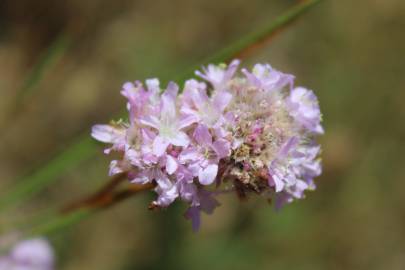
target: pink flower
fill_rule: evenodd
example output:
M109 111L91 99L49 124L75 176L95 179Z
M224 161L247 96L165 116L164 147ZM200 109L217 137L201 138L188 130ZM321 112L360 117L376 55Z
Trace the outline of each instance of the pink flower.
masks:
M178 96L178 87L174 82L170 82L162 95L158 79L146 80L145 87L139 82L124 84L122 93L127 99L127 106L129 113L129 124L121 121L107 125L95 125L92 130L92 136L99 141L110 144L105 153L118 152L120 158L112 161L110 165L110 175L126 172L130 181L139 184L154 183L157 197L152 203L158 207L167 207L176 200L182 200L190 206L185 215L192 223L195 230L199 228L201 212L211 213L219 204L214 197L220 193L217 189L225 185L224 189L234 191L240 196L245 196L249 193L261 194L274 200L277 208L288 202L304 198L306 191L315 189L314 178L321 174L321 166L319 156L320 148L314 141L315 137L324 132L321 123L321 115L317 98L313 92L301 87L294 88L294 76L274 69L268 64L256 64L252 71L242 68L242 74L237 73L239 61L235 60L229 65L209 65L201 71L195 71L198 76L206 80L209 84L193 79L186 81L183 94Z
M186 147L189 143L189 139L186 133L181 130L196 122L194 118L186 117L179 120L176 105L176 97L178 90L178 86L173 83L169 83L167 90L162 94L160 105L160 112L156 115L149 115L143 116L140 122L144 125L155 129L158 133L153 143L153 153L158 156L162 156L170 144L177 146Z
M201 85L194 80L191 80L186 82L185 90L182 96L183 101L183 105L180 111L187 117L193 118L197 121L203 123L209 127L213 127L217 126L219 120L223 117L223 113L226 107L232 99L232 95L226 91L218 91L213 94L211 98L206 93L205 84Z

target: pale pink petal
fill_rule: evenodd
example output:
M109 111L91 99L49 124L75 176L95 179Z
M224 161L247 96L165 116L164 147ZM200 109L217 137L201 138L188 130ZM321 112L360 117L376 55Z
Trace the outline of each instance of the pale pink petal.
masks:
M186 116L191 115L195 117L197 120L199 117L198 112L194 109L186 106L182 106L180 110L181 114L186 115Z
M198 144L206 146L211 146L212 142L212 137L207 126L203 125L198 125L194 132L194 137Z
M197 193L197 188L195 184L187 182L188 181L179 181L177 182L179 193L182 199L187 202L194 206L200 205L199 204L199 199Z
M192 124L197 122L198 121L198 117L194 114L189 114L191 115L184 116L181 118L178 124L178 128L181 129L182 129L191 125Z
M125 152L125 157L132 165L140 167L141 166L142 166L141 156L140 152L139 152L132 148L128 148Z
M135 175L131 178L130 177L130 181L131 183L140 184L144 184L152 182L153 178L151 173L150 170L143 170L143 171Z
M159 119L157 117L153 116L146 116L140 119L140 123L146 126L153 127L151 128L159 129L160 123Z
M188 161L194 161L198 159L199 157L199 153L197 149L193 147L194 148L188 148L182 151L179 156L179 161L184 164L185 163Z
M198 176L201 170L201 167L199 163L198 162L194 162L188 165L188 167L189 171L191 172L193 176Z
M112 176L117 174L122 173L129 170L130 167L129 166L128 162L127 162L124 160L113 160L110 162L109 175L110 176Z
M209 185L213 183L214 182L218 172L218 165L216 164L210 164L204 169L200 170L199 175L199 182L204 185Z
M166 160L166 170L169 175L173 174L177 169L178 168L178 164L175 158L170 155L167 155Z
M170 189L173 185L169 178L167 178L167 176L162 173L158 173L155 178L157 184L160 188L165 189Z
M179 88L177 84L173 82L169 82L169 83L164 93L162 94L164 95L168 95L174 99L178 98L177 97Z
M271 171L268 180L269 186L274 187L276 192L278 192L282 191L285 185L285 184L279 176L278 174L273 172L272 174Z
M145 153L142 158L142 161L147 165L155 164L157 163L159 158L153 154L151 153Z
M189 144L189 138L186 133L179 131L177 131L174 137L168 138L169 142L174 145L176 146L180 146L185 147Z
M153 146L153 153L159 157L163 155L163 154L166 150L169 144L169 142L161 137L162 136L158 136L154 139Z
M91 136L97 140L106 143L116 143L125 138L125 130L120 128L118 128L108 125L95 125L92 127L92 131Z
M214 150L220 159L229 156L231 152L231 146L230 142L224 139L219 139L215 141L212 146Z
M210 77L206 75L206 70L203 66L202 70L203 68L204 73L200 72L202 71L197 70L195 71L195 75L205 80L210 81Z
M195 95L202 92L202 93L206 93L206 85L204 82L200 82L194 79L190 79L192 80L187 80L185 83L183 94L182 93L183 98L186 102L187 103L195 102ZM208 100L208 96L207 96L205 100Z
M218 91L213 97L213 105L215 109L221 112L223 112L231 100L233 95L228 92L224 91Z
M153 79L148 79L146 80L146 84L148 91L149 91L153 93L159 93L160 91L160 83L158 79L156 78L151 78Z
M179 195L177 185L173 184L167 177L166 175L159 171L156 175L155 179L157 183L157 188L156 186L155 190L159 195L158 199L154 203L160 206L167 206L173 202L178 196Z
M125 82L123 85L123 90L128 91L132 90L136 87L135 86L132 82Z
M283 158L287 156L292 149L298 145L299 141L299 140L296 136L292 136L294 137L289 138L284 144L281 148L278 154L278 158L282 159Z
M190 95L193 101L195 106L200 110L203 110L205 105L209 102L209 98L207 94L205 89L192 89L194 90L190 91Z
M142 140L144 144L148 144L152 142L156 136L156 134L150 130L148 129L142 129L141 133L142 135Z
M251 73L246 69L243 69L241 70L242 72L246 77L250 83L259 88L261 87L261 82L256 76Z
M229 64L226 71L224 75L224 79L222 80L226 81L230 80L233 76L237 70L240 63L240 60L236 59Z
M160 116L161 122L166 124L171 123L173 123L176 119L176 108L175 97L173 97L169 94L164 94L162 95L161 100L161 109Z
M160 206L165 207L169 206L179 195L178 190L176 185L172 185L172 186L166 189L164 189L159 186L155 188L155 190L159 195L158 199L154 202L155 204Z

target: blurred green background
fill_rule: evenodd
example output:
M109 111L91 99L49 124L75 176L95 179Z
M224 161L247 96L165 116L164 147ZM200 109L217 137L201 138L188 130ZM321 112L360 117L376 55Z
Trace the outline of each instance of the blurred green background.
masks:
M204 216L202 230L197 234L192 233L191 225L181 217L186 205L180 204L158 213L146 210L152 195L140 195L89 219L52 238L58 254L58 269L68 270L155 269L278 269L310 270L321 269L405 269L405 57L405 0L371 0L367 1L325 0L272 40L270 44L244 59L243 65L249 66L257 62L268 62L278 69L296 75L298 84L313 89L320 99L326 133L320 140L323 147L323 175L317 179L318 190L308 194L307 199L291 204L278 213L263 200L255 198L243 203L233 196L221 197L222 206L211 216ZM54 1L0 0L0 189L13 185L18 177L43 164L94 124L107 122L121 111L125 103L119 92L122 82L153 77L176 78L188 67L273 18L297 2L290 0L230 0L222 1L200 0L79 1L75 0ZM0 225L21 220L78 198L96 189L106 181L109 158L102 155L102 146L98 145L98 154L85 162L78 168L57 178L49 188L22 206L0 215Z

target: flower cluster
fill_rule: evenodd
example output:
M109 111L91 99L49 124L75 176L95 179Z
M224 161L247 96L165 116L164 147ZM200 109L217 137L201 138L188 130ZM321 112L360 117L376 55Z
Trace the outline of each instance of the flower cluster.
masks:
M7 254L3 256L0 256L0 270L50 270L54 269L54 254L52 248L46 240L39 238L34 239L25 240L15 244L11 251Z
M192 220L194 229L198 228L200 221L200 211L211 213L219 204L215 198L219 194L235 190L239 196L245 197L250 193L256 193L275 201L276 206L304 197L304 191L315 189L313 178L321 174L321 166L318 156L320 148L313 139L322 132L321 115L317 99L313 92L302 87L294 87L294 76L277 71L269 65L257 64L251 71L244 69L237 75L239 61L235 60L228 65L211 65L195 73L206 82L193 79L186 81L181 95L177 84L171 82L162 90L158 79L147 79L145 85L138 81L125 83L121 92L128 100L129 122L120 121L105 125L95 125L92 130L92 136L99 141L110 144L105 153L118 152L120 158L111 162L109 174L127 173L131 182L141 184L154 183L156 187L157 199L151 204L155 207L166 207L178 198L190 204L185 216Z

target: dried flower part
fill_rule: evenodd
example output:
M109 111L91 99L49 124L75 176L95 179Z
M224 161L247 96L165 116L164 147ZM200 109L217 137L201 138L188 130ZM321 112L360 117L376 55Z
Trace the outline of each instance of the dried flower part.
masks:
M301 87L294 87L294 76L277 71L269 65L256 64L252 71L244 69L238 74L239 61L235 60L229 65L211 65L195 73L209 84L192 79L186 81L182 94L178 95L179 88L173 81L162 91L158 79L147 80L145 86L141 82L125 83L121 92L128 100L129 124L121 121L106 125L95 125L91 133L94 138L111 146L105 150L106 155L112 151L120 153L122 158L111 162L110 175L127 172L131 182L140 184L155 183L158 196L151 208L166 207L178 198L186 202L191 206L185 216L193 221L193 228L197 230L200 223L200 211L211 213L219 204L215 198L223 190L234 190L240 197L245 198L251 193L259 194L276 203L276 207L304 197L304 191L315 189L313 179L322 172L319 157L320 148L314 141L315 137L323 133L320 110L316 96L312 91Z
M26 240L17 243L14 245L9 253L0 257L0 270L18 270L22 269L27 270L50 270L54 269L54 254L52 248L46 240L39 238L34 239Z

